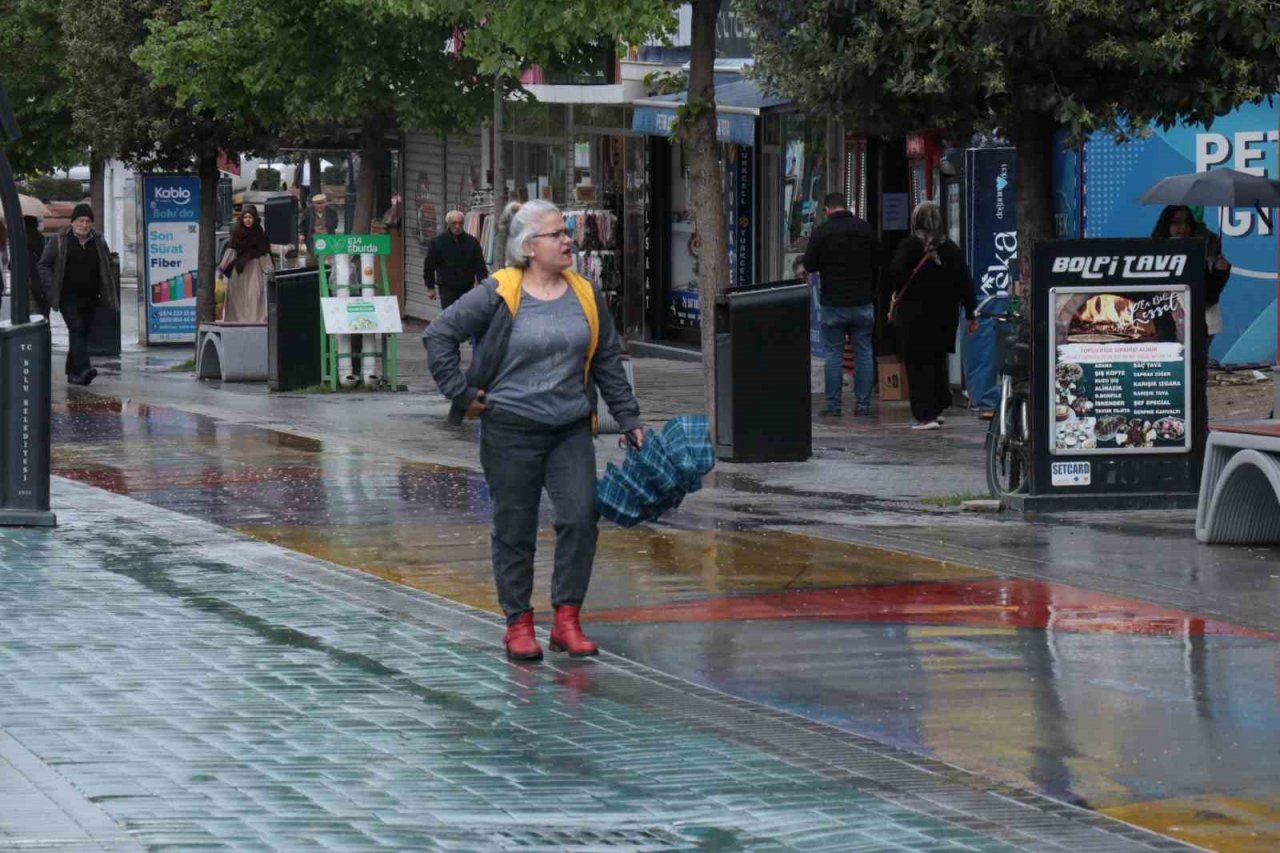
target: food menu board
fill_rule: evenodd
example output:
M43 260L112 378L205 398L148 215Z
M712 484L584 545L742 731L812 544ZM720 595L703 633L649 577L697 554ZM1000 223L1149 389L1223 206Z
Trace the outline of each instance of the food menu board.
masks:
M1048 422L1053 425L1047 444L1054 455L1159 453L1186 453L1192 449L1188 426L1190 406L1190 357L1186 322L1190 308L1190 291L1186 285L1138 286L1128 284L1117 287L1057 287L1050 290L1049 303L1053 311L1054 346L1050 348L1050 375L1054 377Z

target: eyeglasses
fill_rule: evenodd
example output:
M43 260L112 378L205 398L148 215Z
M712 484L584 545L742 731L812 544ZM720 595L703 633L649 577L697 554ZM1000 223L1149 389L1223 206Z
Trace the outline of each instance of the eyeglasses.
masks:
M532 235L531 239L546 237L549 237L556 240L559 240L567 236L571 236L569 230L562 228L555 231Z

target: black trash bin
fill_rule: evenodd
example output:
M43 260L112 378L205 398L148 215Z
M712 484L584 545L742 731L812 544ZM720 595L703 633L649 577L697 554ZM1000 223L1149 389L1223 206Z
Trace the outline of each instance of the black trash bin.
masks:
M810 288L793 280L749 285L728 290L717 305L717 384L715 449L717 458L728 461L753 462L803 461L811 457L812 443L809 330L810 320Z
M110 260L114 273L117 309L112 309L100 302L96 306L91 324L88 342L90 355L118 357L122 352L121 311L123 306L120 300L120 258L118 252L110 252Z
M319 272L315 266L305 268L278 270L268 275L268 386L271 391L280 392L315 386L321 384L321 320Z

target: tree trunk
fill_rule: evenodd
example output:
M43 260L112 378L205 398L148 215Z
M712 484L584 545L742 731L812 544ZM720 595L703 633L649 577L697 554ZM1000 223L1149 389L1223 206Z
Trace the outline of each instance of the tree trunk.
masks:
M215 148L201 154L198 165L198 173L200 181L200 196L197 292L197 324L211 322L214 318L215 299L214 294L215 273L217 262L218 199L217 195L220 172L218 168L218 153Z
M361 134L361 147L359 169L357 179L357 196L353 219L346 229L347 233L368 234L371 229L376 198L381 181L385 160L385 144L382 120L378 117L367 117L363 124Z
M105 178L105 159L94 152L90 157L90 176L89 189L90 203L97 220L97 230L102 232L106 231Z
M1031 284L1035 243L1055 238L1053 211L1053 141L1057 126L1052 116L1045 113L1026 113L1019 117L1011 134L1017 151L1018 213L1018 248L1020 275L1023 294L1028 293Z
M716 136L717 124L714 86L715 28L720 0L694 0L692 8L691 59L687 105L682 111L679 127L691 180L691 206L698 241L700 322L706 411L711 424L711 435L715 437L716 361L716 326L715 307L728 282L727 231L723 206L723 181Z

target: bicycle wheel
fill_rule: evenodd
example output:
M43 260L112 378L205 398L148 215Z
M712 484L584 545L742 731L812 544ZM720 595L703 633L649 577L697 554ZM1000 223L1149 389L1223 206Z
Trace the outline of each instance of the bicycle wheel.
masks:
M1012 398L1005 408L1003 436L998 409L997 416L990 421L986 444L986 469L988 489L992 497L997 499L1026 490L1030 458L1027 440L1026 397L1020 395Z

